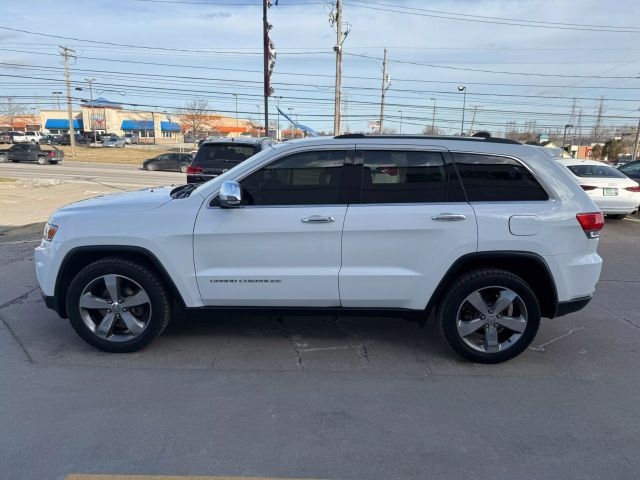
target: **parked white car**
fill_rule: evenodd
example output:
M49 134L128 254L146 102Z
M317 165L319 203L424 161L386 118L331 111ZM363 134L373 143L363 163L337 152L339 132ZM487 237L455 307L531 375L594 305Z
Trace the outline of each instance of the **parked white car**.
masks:
M42 136L41 136L40 132L28 131L26 132L19 132L13 136L13 143L26 143L39 144Z
M558 160L563 165L568 169L575 180L587 193L604 214L613 219L621 219L630 214L636 213L640 205L640 185L613 167L598 161L573 159L569 160Z
M256 309L284 314L310 311L338 315L371 313L408 316L424 321L434 311L444 337L457 353L473 362L494 363L509 360L525 350L537 334L541 317L551 318L579 310L591 300L603 263L596 250L604 215L564 168L542 152L505 139L475 138L343 135L273 144L207 183L107 195L71 204L54 212L47 222L41 244L36 249L36 274L46 305L67 319L83 340L100 349L117 353L139 350L161 333L170 321L174 302L189 310Z

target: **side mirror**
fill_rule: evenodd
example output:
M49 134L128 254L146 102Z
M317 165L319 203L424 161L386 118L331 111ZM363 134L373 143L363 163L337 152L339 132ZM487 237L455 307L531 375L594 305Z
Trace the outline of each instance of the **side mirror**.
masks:
M218 203L220 207L225 208L235 208L241 206L242 197L241 188L238 182L232 181L225 181L222 185L219 192L218 197Z

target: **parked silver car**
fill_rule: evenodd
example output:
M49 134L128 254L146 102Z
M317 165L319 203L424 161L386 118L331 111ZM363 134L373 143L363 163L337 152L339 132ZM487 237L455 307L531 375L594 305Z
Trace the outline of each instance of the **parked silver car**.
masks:
M124 148L125 144L126 143L124 139L114 134L111 135L107 137L102 137L102 143L103 147L109 147Z

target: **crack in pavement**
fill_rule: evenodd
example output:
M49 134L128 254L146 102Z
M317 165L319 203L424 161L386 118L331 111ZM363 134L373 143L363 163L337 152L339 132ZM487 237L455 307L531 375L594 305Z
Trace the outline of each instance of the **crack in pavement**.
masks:
M0 321L5 327L9 332L12 337L19 346L27 358L29 363L35 363L33 359L28 351L16 334L5 319L0 314Z
M302 372L304 370L302 354L300 347L294 339L293 339L291 330L284 324L284 320L282 316L277 316L275 319L280 326L283 334L285 338L293 348L296 354L296 364Z
M357 349L358 353L365 361L370 366L370 359L369 361L367 346L362 342L360 338L356 333L349 330L338 324L338 317L333 317L331 320L332 325L341 333L348 337L352 337L355 341L355 346Z
M40 288L36 286L31 289L25 293L1 305L0 304L0 309L2 309L13 304L25 299L32 293Z
M636 324L632 321L621 315L611 309L600 303L596 301L594 301L594 303L612 314L617 317L621 319L633 327L640 330L640 326Z

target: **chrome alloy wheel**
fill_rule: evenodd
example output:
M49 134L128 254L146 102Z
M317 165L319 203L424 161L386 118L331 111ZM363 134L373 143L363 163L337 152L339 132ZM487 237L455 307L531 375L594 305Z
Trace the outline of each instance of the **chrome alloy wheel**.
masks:
M107 274L94 279L83 290L79 300L79 309L82 320L92 333L98 337L113 342L122 342L130 340L140 335L148 325L151 314L151 303L148 295L138 283L123 275Z
M511 347L520 339L526 328L528 316L525 304L521 297L512 290L504 287L491 286L477 290L468 296L462 303L457 312L456 323L458 334L467 345L475 350L485 353L493 353L506 350Z

